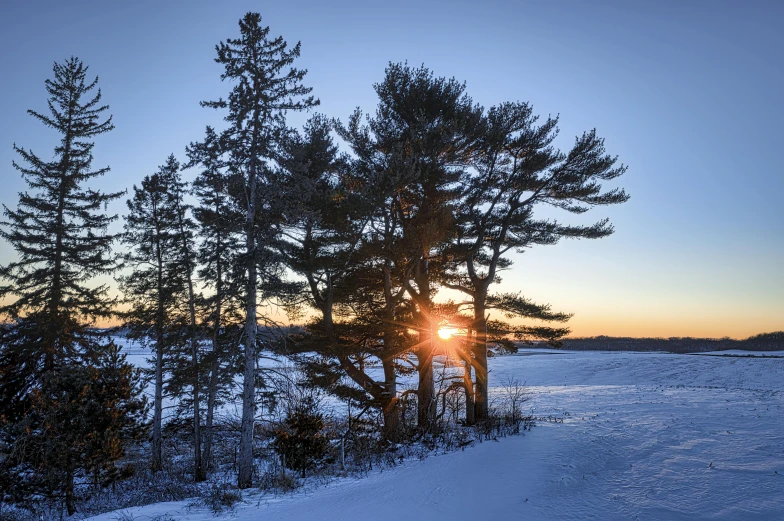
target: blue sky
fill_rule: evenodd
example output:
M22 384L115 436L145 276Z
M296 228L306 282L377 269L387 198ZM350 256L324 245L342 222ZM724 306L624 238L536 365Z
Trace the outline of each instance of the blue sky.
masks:
M105 100L110 105L117 129L96 141L95 166L110 165L113 171L97 183L105 190L129 189L173 153L182 159L186 143L201 138L205 124L221 125L221 115L198 106L199 101L224 96L230 87L220 82L220 66L213 62L215 43L237 34L237 21L247 10L259 11L273 33L303 45L299 66L309 70L306 82L321 100L320 112L345 119L356 106L372 112L376 100L372 87L391 60L427 65L437 74L464 80L473 99L484 106L515 100L530 101L539 115L561 114L560 146L567 148L578 133L595 127L612 153L630 167L619 183L633 196L624 206L592 210L583 220L609 216L617 228L613 237L597 241L570 241L518 255L513 269L503 274L505 286L575 314L571 325L576 335L734 336L784 329L784 157L779 151L783 140L784 46L784 2L663 1L651 2L606 1L410 2L277 2L213 1L55 2L6 0L0 6L0 69L3 73L0 101L0 202L13 206L24 184L11 166L14 142L47 157L58 137L24 112L46 109L45 79L50 78L52 62L78 55L99 77ZM0 263L14 255L5 243L0 244ZM290 123L301 124L305 116L297 115Z

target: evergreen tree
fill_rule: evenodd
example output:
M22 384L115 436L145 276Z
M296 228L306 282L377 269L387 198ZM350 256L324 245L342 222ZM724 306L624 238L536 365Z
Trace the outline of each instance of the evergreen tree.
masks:
M113 343L95 349L79 363L74 361L42 375L27 401L23 420L12 424L0 420L0 451L7 455L0 463L0 487L4 492L0 500L28 504L33 498L63 501L69 516L76 512L75 492L77 484L92 484L99 487L107 486L133 470L129 467L117 468L116 463L124 456L126 444L140 439L144 432L143 424L146 408L140 381L140 371L125 361L125 357Z
M289 49L282 37L269 39L269 27L262 27L259 13L248 13L240 21L240 38L218 43L216 61L225 67L221 79L236 82L227 99L201 103L208 107L229 110L225 119L230 125L221 137L228 148L230 169L242 176L243 189L241 199L245 215L242 227L245 238L244 266L246 271L246 320L243 385L243 404L241 436L238 464L238 486L246 488L252 485L253 445L253 430L255 415L258 286L266 273L272 279L277 271L277 257L271 250L277 235L277 224L281 218L279 192L275 186L275 164L281 142L287 132L285 118L286 112L305 110L318 104L318 100L307 96L311 90L302 84L306 71L291 66L300 53L300 43Z
M319 410L318 404L313 396L305 396L298 399L288 411L283 423L275 432L273 447L283 457L286 467L300 472L303 479L307 470L316 466L316 464L326 456L329 444L327 438L322 431L325 426L323 414Z
M202 168L194 181L192 191L200 204L192 210L199 227L200 246L197 253L200 266L199 275L206 287L212 290L211 295L203 300L201 304L206 310L206 333L211 341L211 351L203 356L203 364L209 368L206 378L206 411L203 459L205 467L209 469L212 464L214 410L231 388L236 371L237 348L242 332L243 308L243 293L242 274L237 273L237 254L242 248L240 232L243 219L241 209L235 202L240 198L232 196L232 189L242 188L241 179L226 172L224 148L218 135L211 127L207 127L204 141L190 144L187 150L189 159L188 168L198 165Z
M129 405L106 406L105 412L91 405L101 401L106 388L93 382L106 360L104 353L114 351L114 366L130 383L130 369L116 354L116 348L91 327L95 320L112 317L114 300L109 298L107 286L90 284L94 276L114 273L117 266L110 247L117 236L107 233L107 227L117 217L105 214L106 205L123 194L102 192L86 186L89 181L108 172L110 168L92 169L93 138L112 129L111 117L101 120L108 106L102 104L97 78L87 83L87 67L74 57L54 66L54 78L46 81L49 116L31 110L27 112L62 135L51 161L45 161L29 149L13 146L23 161L12 165L21 173L30 190L20 193L17 209L4 208L5 219L0 234L16 251L19 259L0 268L0 298L7 302L0 307L0 312L8 322L0 335L0 431L4 444L12 448L12 455L2 461L9 472L25 484L19 488L29 494L46 493L40 487L63 490L69 514L74 512L73 483L76 471L111 465L122 453L124 440L100 429L112 422L132 428L138 419L137 386L118 382L115 397ZM93 444L82 450L63 445L70 439ZM87 408L95 412L91 418L83 418ZM52 454L41 454L41 448L51 447ZM113 449L98 440L101 436Z
M497 322L488 327L488 310L497 308L508 318L524 318L560 322L568 320L569 315L552 312L549 306L535 304L517 294L492 295L489 291L490 285L500 281L499 272L512 264L507 255L511 250L521 252L532 246L554 244L561 238L602 238L614 231L605 218L591 225L565 225L551 219L537 219L534 215L535 207L547 204L579 215L594 206L623 203L629 196L621 189L604 190L600 182L615 179L627 169L616 164L617 158L606 154L603 141L592 130L577 138L574 146L566 155L551 145L557 133L557 119L549 118L539 126L530 106L525 103L504 103L487 111L478 130L477 145L472 156L473 172L460 205L456 207L456 219L459 224L456 240L450 252L451 262L446 286L466 293L471 299L473 311L472 365L476 373L475 400L475 420L484 420L488 415L487 334L493 330L498 334L510 333L521 339L532 338L553 342L568 333L568 329L543 326L510 326Z
M382 339L381 317L373 315L378 311L368 309L367 302L371 291L380 296L378 281L379 270L372 270L376 278L373 289L359 279L367 280L362 268L368 258L363 243L366 239L367 227L373 216L373 199L366 177L357 171L347 157L341 157L331 135L332 125L324 116L316 115L307 122L302 135L296 133L287 141L283 163L288 175L286 188L295 204L290 214L280 246L290 269L305 279L304 298L320 314L307 326L307 332L294 338L296 352L316 352L320 357L305 356L302 364L311 384L322 386L344 399L352 399L364 404L381 407L385 414L384 433L389 438L396 436L396 384L393 357L384 356L393 346L392 338ZM362 368L367 357L377 357L385 370L385 381L377 381ZM340 382L343 375L348 376L357 386L344 385Z
M204 465L202 461L200 424L200 353L194 282L196 268L195 233L196 225L190 216L191 207L183 201L187 191L187 184L181 179L179 162L171 154L159 171L159 175L166 176L166 182L173 207L174 221L172 258L173 270L180 274L186 291L181 300L184 308L180 314L183 334L186 341L181 343L188 346L184 356L173 370L169 387L174 390L175 395L181 395L183 388L190 387L191 395L190 404L193 416L194 466L194 477L196 481L203 481L206 477Z
M386 187L389 210L384 225L389 223L389 214L394 215L397 238L393 249L386 250L399 282L411 300L412 327L418 331L419 340L413 350L417 360L418 380L418 416L420 429L430 431L435 420L436 401L432 360L434 354L438 324L433 315L434 299L443 268L442 253L456 233L452 212L460 197L459 188L470 160L480 116L480 110L465 93L465 86L453 79L437 78L425 67L413 68L403 64L391 64L387 69L384 81L375 86L380 101L375 114L363 128L360 113L355 113L343 135L360 159L368 163L367 168L379 172L378 185Z
M50 116L29 110L30 114L62 135L51 161L45 161L33 152L13 145L24 163L13 163L33 192L21 192L17 209L4 208L5 219L0 234L18 253L19 258L0 269L0 298L8 302L0 307L0 312L15 324L6 334L3 355L0 359L0 396L4 405L18 404L42 372L49 371L82 348L92 347L94 336L85 328L85 321L112 316L113 300L108 297L108 287L88 284L95 276L112 273L117 267L110 248L116 236L106 232L106 227L117 218L104 213L105 205L123 194L101 192L85 186L87 182L108 172L109 168L91 170L93 138L112 129L111 116L100 122L108 106L102 105L100 88L93 94L98 78L86 84L87 69L78 58L70 58L64 64L54 64L54 79L46 80Z
M154 406L151 445L151 467L154 472L163 468L162 449L162 406L164 386L165 358L169 359L183 347L183 340L174 327L181 316L182 297L187 291L179 254L180 244L176 196L171 169L174 165L168 164L160 167L156 174L145 176L139 187L133 186L134 196L127 201L129 212L125 217L123 243L129 248L123 259L130 272L118 278L126 302L131 306L125 316L130 338L154 346Z

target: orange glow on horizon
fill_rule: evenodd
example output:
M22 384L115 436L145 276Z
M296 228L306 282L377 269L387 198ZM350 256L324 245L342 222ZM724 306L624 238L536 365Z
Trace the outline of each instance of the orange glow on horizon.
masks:
M452 338L457 333L457 329L447 326L443 326L438 329L438 336L443 340L448 340Z

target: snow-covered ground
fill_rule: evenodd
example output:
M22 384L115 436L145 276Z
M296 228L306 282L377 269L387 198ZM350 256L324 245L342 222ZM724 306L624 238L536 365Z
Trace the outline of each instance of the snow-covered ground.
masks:
M451 520L511 519L554 520L784 520L784 358L698 356L655 353L628 353L523 351L519 354L490 359L491 377L495 397L500 400L503 384L511 378L527 384L532 398L526 405L536 416L558 418L558 422L542 422L526 435L485 442L460 452L436 456L357 479L340 480L325 486L280 497L246 494L246 501L224 517L239 520ZM214 519L210 512L179 502L128 509L135 520L150 520L165 513L175 519ZM119 511L94 518L103 521L118 519Z

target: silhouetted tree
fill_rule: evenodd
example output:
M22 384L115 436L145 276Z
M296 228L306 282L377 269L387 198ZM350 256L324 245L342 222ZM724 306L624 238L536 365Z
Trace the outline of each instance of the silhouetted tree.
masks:
M305 477L306 470L315 467L317 463L326 456L328 447L328 440L322 431L325 426L323 415L319 409L318 404L312 396L304 396L291 406L281 426L276 429L272 447L283 457L286 467L301 472L301 477Z
M367 227L372 218L375 198L365 176L353 167L358 164L338 155L338 148L330 135L332 124L324 116L316 115L307 122L302 135L294 133L286 144L283 165L287 173L286 188L294 205L287 221L280 246L290 269L305 279L303 296L305 301L320 313L306 327L306 333L294 337L295 351L316 352L320 357L305 356L303 364L309 383L323 387L339 397L378 407L385 411L384 434L390 439L396 436L396 384L393 358L383 356L392 346L392 339L382 339L380 317L365 305L372 292L380 296L380 270L374 269L373 290L365 283L372 279L361 273L369 260L363 244L367 239ZM377 357L385 369L386 381L377 381L362 368L366 357ZM344 385L342 375L348 376L356 385Z
M183 332L186 339L187 351L173 370L170 385L176 395L181 395L184 388L190 387L191 393L190 404L193 416L194 466L194 480L203 481L207 475L202 460L200 422L200 335L197 323L196 298L194 287L194 280L197 264L196 255L195 232L196 225L190 215L191 206L185 203L184 198L188 190L187 184L181 180L179 162L171 155L164 166L159 170L159 175L165 175L174 213L174 232L172 254L173 270L182 277L186 292L182 301L186 308L180 314Z
M420 429L430 430L435 420L435 392L432 360L438 323L433 318L434 299L443 268L442 253L456 234L453 210L461 195L460 188L474 148L475 128L480 123L480 110L465 93L465 86L453 79L437 78L425 67L413 68L403 64L390 64L383 81L374 86L380 100L375 114L363 127L359 111L353 115L342 135L349 143L360 161L366 162L368 169L377 172L376 184L386 189L386 205L390 210L380 212L384 227L393 222L397 228L394 249L385 249L398 282L413 303L411 314L419 339L413 350L417 360L418 382L418 417Z
M54 79L46 80L50 116L29 110L30 114L61 134L61 143L55 147L53 160L46 162L31 151L14 146L24 163L13 163L33 192L21 192L17 209L4 208L5 219L0 235L11 244L20 258L0 268L0 297L7 302L0 307L0 312L17 325L7 331L2 367L13 356L26 359L22 366L10 365L0 378L0 393L3 405L17 404L41 373L53 370L55 366L83 347L92 346L94 337L86 328L83 321L110 317L114 300L107 297L107 286L88 284L96 276L112 273L117 267L110 246L117 236L106 233L106 228L116 217L105 214L104 206L123 194L116 193L107 194L85 187L85 183L108 172L109 168L91 170L93 138L112 129L111 116L100 122L101 115L109 107L101 104L100 89L93 95L98 79L86 84L87 67L75 57L63 63L54 65Z
M114 300L108 297L108 286L92 284L95 276L112 274L118 266L110 248L117 235L107 233L107 226L117 218L106 213L106 205L123 193L104 193L86 186L92 179L108 172L110 168L92 169L94 138L113 129L111 117L101 120L108 106L101 104L101 91L96 89L98 78L87 83L87 67L74 57L53 66L54 78L46 81L49 116L31 110L27 112L62 135L50 161L45 161L32 151L13 146L23 162L12 164L22 175L30 190L20 193L17 209L4 208L5 219L0 234L16 251L19 259L0 268L0 299L5 301L0 310L7 322L0 335L0 429L4 443L13 448L12 455L3 462L20 479L19 488L31 493L40 485L63 490L69 514L74 512L73 481L76 470L109 465L122 453L125 439L116 439L114 452L105 451L97 440L91 449L74 450L61 444L77 439L87 444L103 435L101 425L112 417L119 425L136 425L136 407L109 409L88 419L81 416L101 398L102 387L88 383L104 365L106 352L117 349L90 325L113 315ZM135 402L138 390L131 384L117 391L119 399ZM115 354L115 366L130 379L130 369ZM42 455L40 449L50 447L52 454ZM63 400L61 396L72 396L73 403Z
M181 307L187 286L180 261L180 236L176 190L173 185L175 169L179 166L170 162L158 168L155 174L145 176L139 187L133 186L133 197L127 201L129 212L125 217L123 243L129 248L122 259L129 272L118 278L125 302L131 306L125 314L126 325L129 329L129 338L154 346L154 409L151 442L151 467L154 472L162 469L162 407L164 384L165 360L170 359L182 348L183 340L174 326L181 316Z
M616 164L617 158L606 154L603 141L593 131L582 134L568 153L563 153L552 146L557 130L557 119L549 118L540 126L527 103L504 103L487 111L479 128L477 146L472 157L473 172L460 204L456 209L459 232L450 253L452 260L450 276L445 286L467 293L473 304L473 367L476 372L475 404L476 420L487 418L488 409L487 352L487 311L495 307L509 318L526 318L560 322L568 320L569 315L552 312L548 306L537 305L518 295L506 294L493 297L489 292L490 285L500 280L498 273L512 264L506 253L513 250L521 252L532 246L554 244L561 238L600 238L611 234L613 229L606 218L588 226L561 224L553 219L535 219L534 208L540 205L550 205L578 215L595 206L623 203L629 196L621 189L603 190L602 181L612 180L623 174L627 168ZM568 333L568 329L542 326L509 326L495 322L493 329L498 333L511 333L520 339L535 338L553 342Z
M188 146L189 167L199 165L200 171L193 183L192 190L199 204L192 210L199 227L200 246L197 253L200 266L199 275L204 285L211 290L211 294L203 300L201 305L206 309L204 329L211 340L211 350L203 356L203 364L209 368L206 378L206 407L205 434L203 454L204 465L210 468L212 461L214 411L233 383L239 352L236 348L241 342L245 286L242 282L242 273L238 273L238 252L242 250L241 235L243 217L241 209L231 191L243 188L242 179L238 176L226 172L225 152L218 135L211 127L207 127L204 140Z
M282 37L269 39L269 27L262 27L259 13L248 13L239 21L240 37L217 44L217 62L225 67L221 78L235 83L227 100L203 102L203 106L229 110L225 119L230 125L221 137L228 151L230 169L242 176L243 187L242 202L245 213L243 227L245 238L244 262L246 271L246 320L243 389L243 405L241 435L238 463L238 484L242 489L252 485L253 445L253 430L255 411L258 288L259 284L259 267L264 272L275 266L275 256L269 251L277 234L275 224L280 218L279 200L274 173L279 146L286 133L285 115L289 111L305 110L319 103L312 96L306 97L311 90L302 84L306 71L291 66L300 53L300 43L289 49Z

